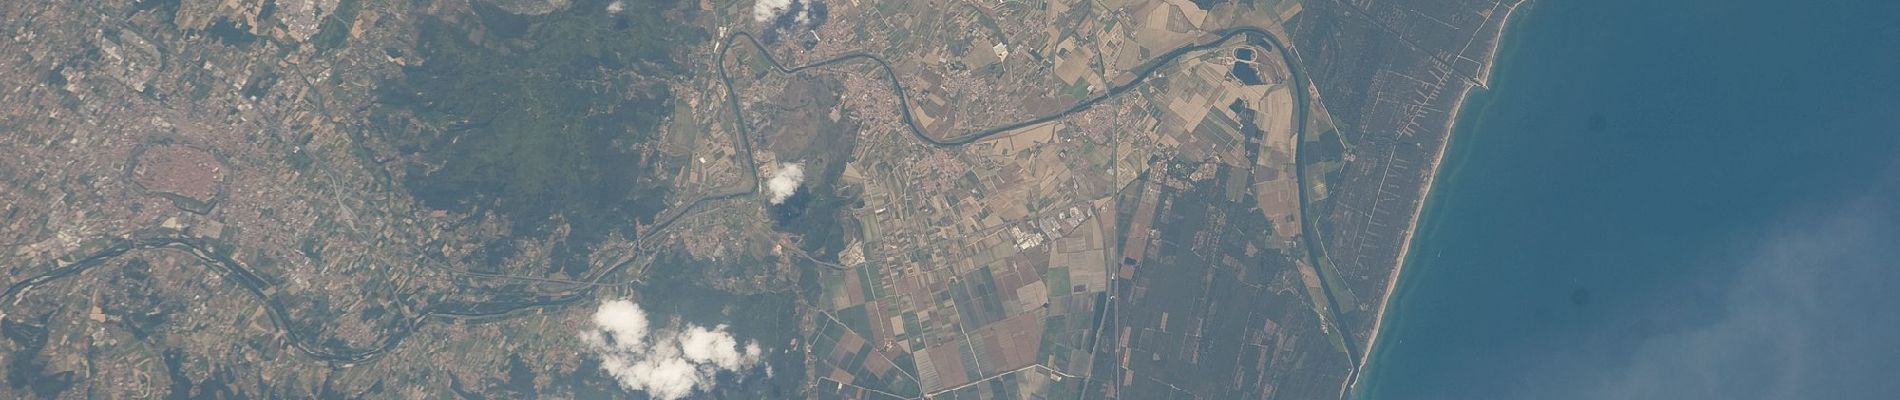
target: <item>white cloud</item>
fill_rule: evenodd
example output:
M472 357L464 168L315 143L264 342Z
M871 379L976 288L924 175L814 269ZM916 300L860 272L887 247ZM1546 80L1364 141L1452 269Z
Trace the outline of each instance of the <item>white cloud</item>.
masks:
M789 8L794 0L756 0L753 11L756 22L765 23L771 21Z
M721 371L738 372L759 365L762 351L756 341L748 341L743 348L723 324L710 329L690 324L682 330L651 330L646 314L636 303L624 300L612 300L601 304L592 318L596 328L582 332L581 338L601 356L601 367L629 390L642 391L657 399L670 400L684 398L696 392L709 390L716 385L716 374Z
M600 328L599 334L611 335L614 347L626 349L645 348L644 342L648 334L648 321L644 312L637 304L623 300L616 300L603 303L597 310L594 319L596 326Z
M689 327L678 339L681 348L686 359L696 363L709 364L728 370L738 370L757 363L760 351L756 342L748 343L743 349L739 347L734 337L725 332L725 326L721 325L710 330L702 327Z
M611 14L616 14L624 10L625 5L622 0L616 0L611 3L607 6L606 11Z
M773 173L767 184L767 188L770 192L770 203L779 204L794 194L801 184L804 176L802 166L796 163L786 163L780 165Z

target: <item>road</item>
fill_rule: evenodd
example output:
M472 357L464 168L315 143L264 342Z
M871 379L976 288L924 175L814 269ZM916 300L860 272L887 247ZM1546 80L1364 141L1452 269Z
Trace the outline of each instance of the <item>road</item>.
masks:
M270 284L244 265L213 249L207 240L163 235L148 236L133 235L115 240L112 244L72 263L35 277L11 284L0 295L0 304L11 304L15 296L37 286L75 275L134 250L151 249L168 249L183 252L201 260L206 268L220 277L245 289L247 293L266 305L267 313L275 328L284 334L289 344L303 354L315 360L334 363L354 363L373 359L393 348L428 322L435 319L462 319L500 316L527 309L557 307L572 304L586 298L585 293L516 301L475 303L433 303L368 349L336 349L325 347L307 332L297 330L282 302L266 293Z
M729 37L719 46L717 70L726 87L729 106L736 120L735 143L739 143L741 154L751 154L749 126L743 117L743 107L725 63L729 51L742 40L753 47L775 72L789 75L852 62L869 62L877 67L897 98L901 119L910 135L924 143L941 148L954 148L1010 131L1061 119L1092 107L1142 84L1156 72L1188 54L1221 46L1235 37L1247 35L1253 45L1274 50L1287 64L1295 92L1295 172L1299 188L1298 203L1306 261L1316 269L1326 268L1321 262L1325 253L1323 239L1318 229L1317 217L1310 214L1312 207L1308 188L1312 187L1306 168L1311 156L1304 145L1311 97L1305 93L1309 86L1297 54L1272 33L1258 27L1238 27L1216 31L1216 39L1174 49L1142 65L1128 82L1112 86L1103 93L1079 102L1063 111L941 139L928 134L914 119L907 91L886 60L868 53L854 52L795 67L787 67L777 59L751 33L739 32ZM1325 323L1332 324L1331 329L1341 335L1349 360L1358 360L1359 350L1346 320L1339 317L1340 309L1332 287L1322 278L1321 289L1324 299L1313 299L1327 303ZM755 182L757 169L752 157L742 157ZM1354 361L1350 375L1357 375L1360 367Z
M395 331L367 349L330 349L317 344L317 339L295 329L282 303L264 292L271 285L242 264L209 248L205 240L172 236L138 238L133 235L120 239L114 244L47 273L10 284L0 296L0 304L11 302L14 297L30 288L66 278L137 249L171 249L187 253L206 262L207 269L240 286L265 305L273 325L287 337L290 345L314 360L335 363L356 363L381 356L432 320L495 317L533 308L557 308L577 303L591 295L596 288L624 284L601 284L603 279L634 263L632 259L615 265L581 281L562 281L583 285L562 295L537 297L529 300L473 303L438 303L429 305ZM907 131L919 141L940 148L954 148L1018 129L1057 120L1085 110L1139 86L1156 72L1190 53L1218 47L1243 34L1258 46L1274 49L1286 60L1296 88L1307 88L1297 56L1276 37L1262 28L1239 27L1217 31L1214 40L1177 47L1136 69L1133 78L1059 112L940 139L927 134L912 117L907 91L886 60L868 53L851 53L796 67L784 67L751 33L741 32L727 38L717 54L717 71L723 83L735 119L735 140L746 172L753 184L741 190L704 195L665 217L646 231L643 240L669 228L673 223L712 202L756 194L760 185L750 141L750 128L743 117L742 103L726 67L727 52L740 40L752 46L777 73L794 74L854 62L868 62L879 68L891 87ZM1317 229L1309 218L1304 146L1296 146L1296 170L1300 187L1299 206L1309 260L1317 267L1320 251ZM1295 141L1303 144L1308 107L1308 96L1296 94ZM1341 318L1329 316L1337 332L1351 332L1340 328ZM1348 333L1348 356L1358 353ZM1329 290L1324 290L1328 295L1325 300L1338 310ZM513 276L481 276L491 278L508 278Z

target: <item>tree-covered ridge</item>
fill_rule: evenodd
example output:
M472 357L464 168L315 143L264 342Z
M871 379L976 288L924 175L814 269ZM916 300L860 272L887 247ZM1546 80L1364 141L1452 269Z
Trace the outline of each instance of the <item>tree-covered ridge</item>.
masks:
M593 242L615 229L629 229L636 217L649 217L657 211L665 193L664 174L650 170L657 158L638 146L653 136L671 108L666 82L683 72L674 63L679 45L699 38L662 14L670 2L632 2L619 13L606 13L604 4L582 0L568 9L541 16L517 16L477 1L475 15L457 19L430 18L421 25L418 48L422 62L405 68L401 77L385 84L379 99L384 107L411 115L418 126L390 135L404 153L420 154L409 168L406 186L430 208L464 211L487 209L512 219L516 233L542 231L555 216L571 224L579 242Z

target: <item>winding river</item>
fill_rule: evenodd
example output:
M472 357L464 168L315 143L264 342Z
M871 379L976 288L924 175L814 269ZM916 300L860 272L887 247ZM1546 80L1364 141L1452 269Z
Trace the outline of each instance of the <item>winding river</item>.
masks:
M206 269L239 286L265 305L270 319L299 353L317 361L348 364L376 359L433 320L497 317L529 309L561 308L590 297L602 279L634 263L633 259L621 262L584 281L570 282L587 284L563 294L535 297L528 300L429 304L394 331L367 348L338 350L316 344L317 338L296 329L283 303L265 291L273 285L242 264L214 250L208 240L163 234L135 234L113 240L113 244L46 273L10 284L0 296L0 303L7 303L31 288L76 275L138 249L167 249L184 252L204 262ZM741 41L753 47L778 74L795 74L853 62L867 62L879 67L899 104L901 118L909 133L921 142L940 148L955 148L1013 130L1061 119L1120 95L1148 80L1154 73L1188 54L1221 46L1235 38L1244 36L1254 45L1275 50L1287 63L1295 87L1303 90L1308 87L1295 54L1270 32L1252 26L1218 30L1213 40L1178 47L1142 65L1128 82L1113 86L1062 111L941 139L928 135L912 117L907 91L888 62L872 54L855 52L795 67L786 67L770 55L766 46L750 33L740 32L726 38L717 55L717 70L736 120L735 140L741 153L751 155L750 128L743 117L743 106L725 64L728 51ZM756 194L759 186L754 157L742 157L749 180L755 183L741 190L703 195L652 226L644 236L651 237L707 203ZM1319 236L1309 215L1305 164L1308 156L1303 146L1296 146L1296 170L1300 187L1299 202L1305 236L1314 240L1303 240L1309 261L1318 267ZM1296 98L1295 143L1303 143L1309 97L1300 92ZM1335 331L1344 332L1339 317L1327 316ZM1347 351L1356 360L1357 347L1347 339ZM1327 288L1327 302L1338 308ZM503 278L512 277L479 275L475 277Z

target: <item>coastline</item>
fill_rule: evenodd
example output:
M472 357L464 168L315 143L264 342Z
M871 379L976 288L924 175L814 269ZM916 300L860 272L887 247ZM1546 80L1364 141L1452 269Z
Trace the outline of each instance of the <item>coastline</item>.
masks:
M1474 90L1488 89L1492 71L1495 67L1504 36L1516 11L1531 0L1519 0L1505 9L1491 43L1487 61L1473 84L1463 89L1454 102L1446 126L1446 139L1441 142L1433 157L1432 168L1420 190L1410 222L1401 241L1394 268L1385 290L1380 299L1366 343L1365 351L1356 362L1354 376L1347 384L1347 395L1355 394L1360 381L1365 378L1368 366L1373 354L1377 353L1377 347L1386 315L1399 282L1403 277L1411 245L1415 238L1424 209L1443 167L1443 161L1455 133L1459 116Z

